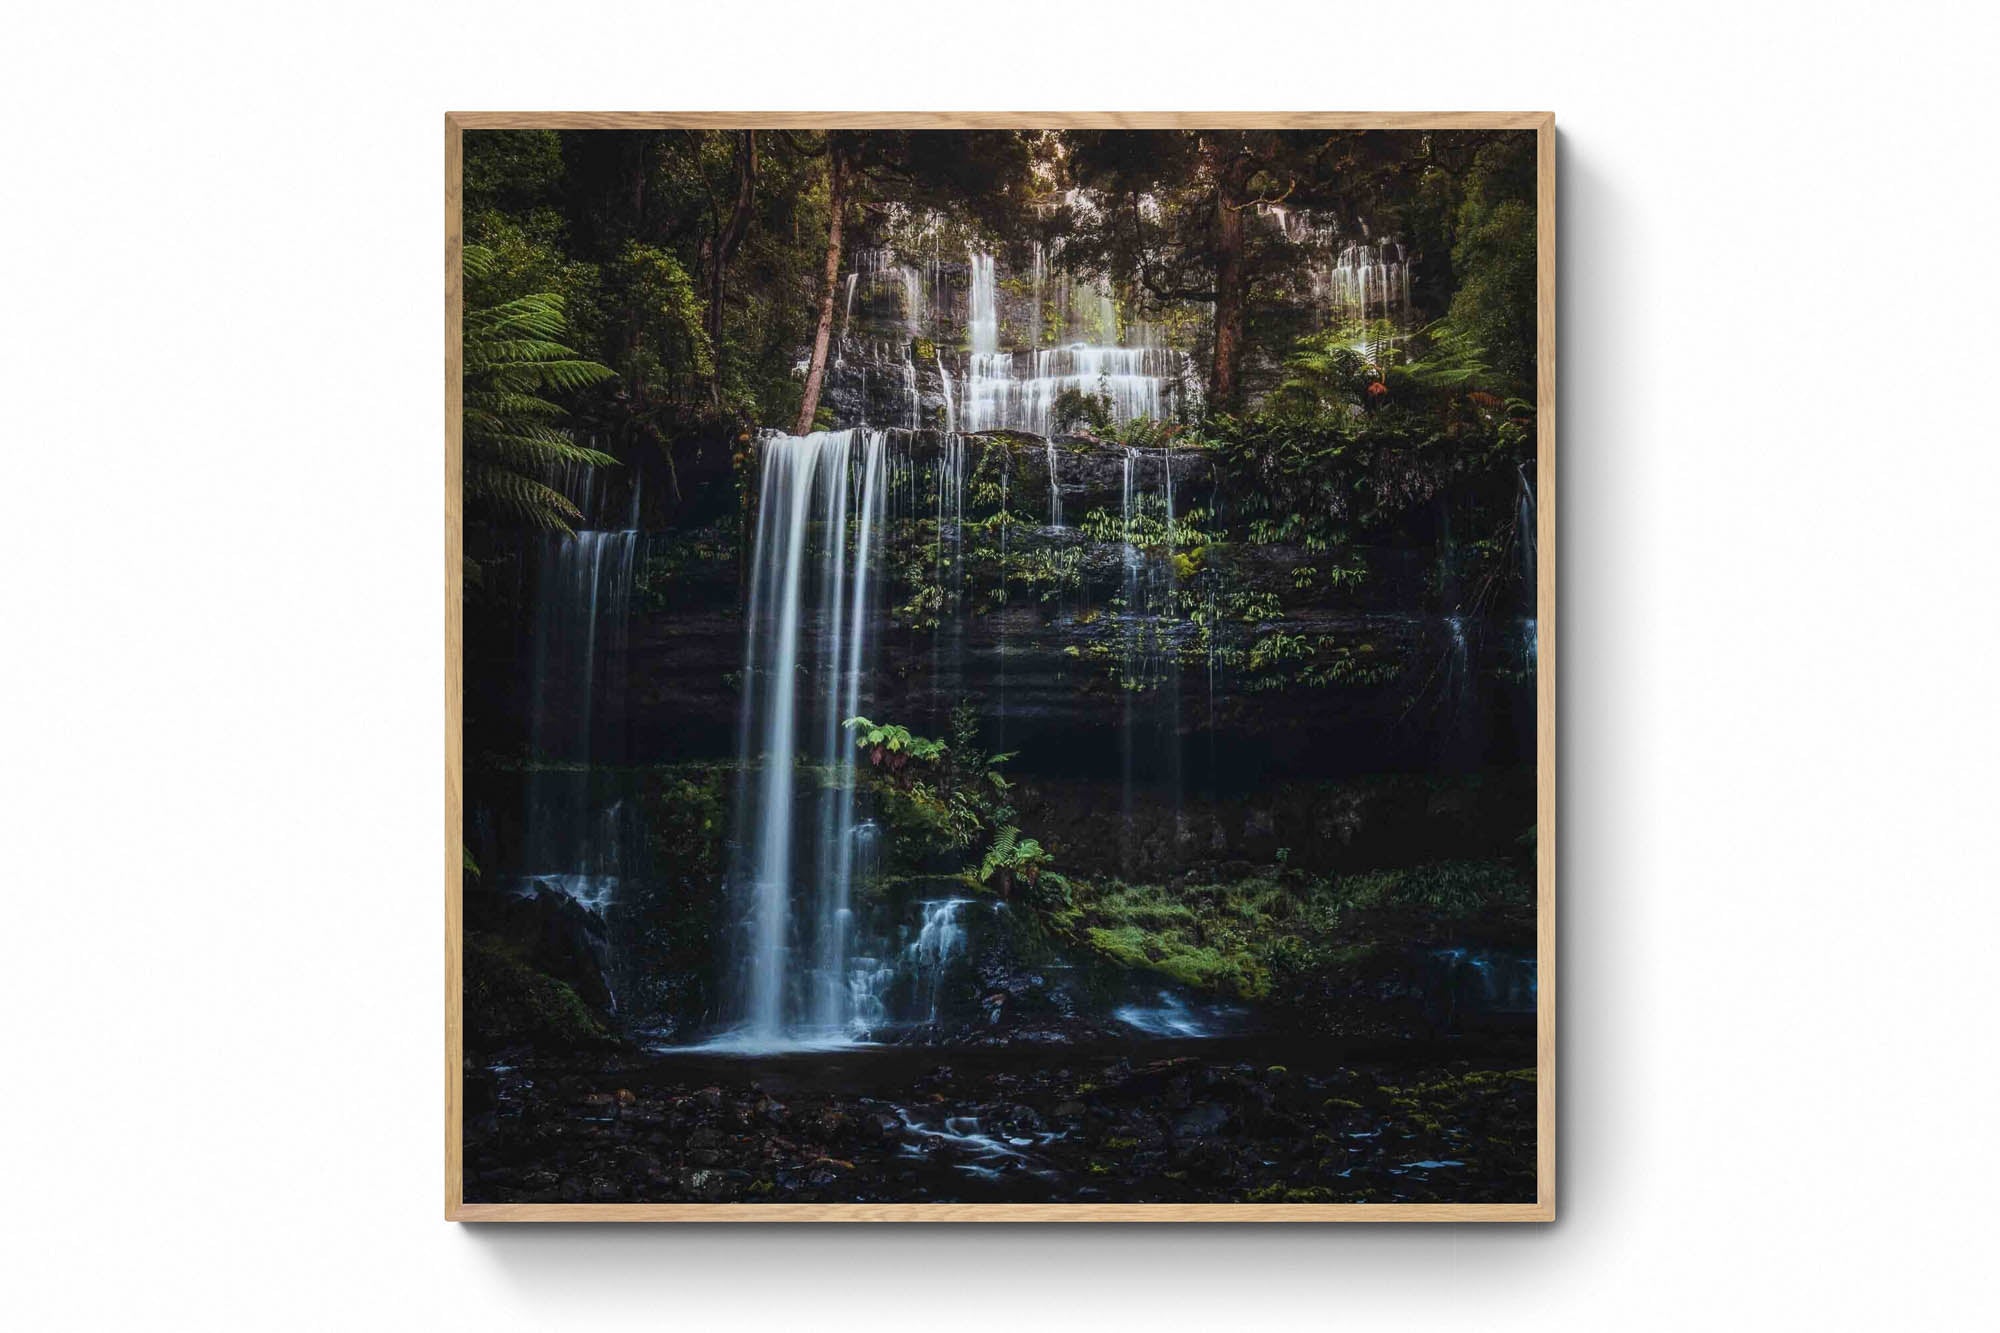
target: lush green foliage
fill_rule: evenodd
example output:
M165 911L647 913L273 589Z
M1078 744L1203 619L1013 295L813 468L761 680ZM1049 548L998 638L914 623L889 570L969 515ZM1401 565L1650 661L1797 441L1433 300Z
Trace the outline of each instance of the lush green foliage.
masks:
M463 325L465 498L473 520L497 517L566 533L579 513L567 497L548 482L565 468L615 465L615 458L579 444L562 424L566 408L552 399L611 378L612 370L579 354L563 341L568 335L564 296L554 291L530 292L507 298L499 293L499 262L493 252L475 244L464 249L466 302Z
M1226 996L1282 1002L1308 977L1343 982L1364 979L1378 963L1412 943L1455 940L1472 925L1528 945L1532 939L1533 883L1511 862L1446 862L1330 878L1308 878L1281 872L1221 884L1187 885L1075 883L1073 904L1058 922L1118 965L1155 971L1185 986Z
M1036 839L1023 836L1017 827L1008 824L997 831L981 862L977 876L980 883L993 886L1003 897L1011 897L1018 886L1041 907L1053 909L1068 906L1070 899L1070 884L1066 877L1051 869L1055 859Z
M983 752L978 743L978 714L962 704L953 715L953 736L949 742L914 735L903 726L854 717L843 724L870 758L874 790L905 863L963 874L1002 897L1020 896L1051 911L1068 905L1069 881L1053 869L1055 857L1014 823L1013 785L1000 770L1013 755ZM986 845L974 869L961 859L983 841Z
M855 743L870 755L870 762L879 766L886 762L898 771L910 758L932 764L944 758L948 747L943 741L914 736L906 727L895 724L877 724L864 717L846 719L843 726L854 734Z

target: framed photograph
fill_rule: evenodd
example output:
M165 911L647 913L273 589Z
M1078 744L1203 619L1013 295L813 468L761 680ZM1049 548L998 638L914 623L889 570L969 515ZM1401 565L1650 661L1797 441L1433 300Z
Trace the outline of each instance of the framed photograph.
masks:
M1554 1217L1554 127L1550 114L461 113L446 116L447 1217L460 1220L1548 1221Z

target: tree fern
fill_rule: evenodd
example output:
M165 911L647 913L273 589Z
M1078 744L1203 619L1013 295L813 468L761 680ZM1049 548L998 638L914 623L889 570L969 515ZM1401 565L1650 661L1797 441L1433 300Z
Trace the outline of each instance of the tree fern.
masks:
M564 406L544 395L574 392L613 376L608 367L582 357L562 340L569 335L563 297L555 292L532 293L501 300L489 293L498 268L494 254L482 246L467 246L462 257L468 297L463 322L464 491L469 514L490 521L534 527L569 534L582 514L551 481L562 471L575 466L612 467L617 459L580 444L558 423L568 415Z

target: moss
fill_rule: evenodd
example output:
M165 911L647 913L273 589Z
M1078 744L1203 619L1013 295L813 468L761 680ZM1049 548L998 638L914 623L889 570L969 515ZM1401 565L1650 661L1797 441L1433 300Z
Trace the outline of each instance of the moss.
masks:
M1396 965L1411 943L1476 925L1501 929L1533 920L1533 886L1519 866L1505 861L1446 862L1317 880L1287 870L1223 884L1074 883L1074 906L1051 920L1052 927L1077 936L1101 957L1120 967L1153 972L1193 989L1241 999L1287 998L1316 980L1343 985Z
M504 944L488 936L475 935L466 938L464 958L464 998L468 1026L475 1037L491 1043L518 1040L545 1042L571 1048L603 1042L610 1038L605 1026L569 985L531 967Z
M1245 1201L1253 1203L1328 1203L1337 1201L1332 1191L1324 1187L1316 1186L1300 1188L1277 1183L1250 1190L1245 1196Z
M1269 991L1269 976L1249 954L1190 943L1175 935L1148 932L1140 926L1128 924L1114 928L1088 927L1084 936L1093 949L1120 966L1153 971L1189 987L1244 998L1263 998Z

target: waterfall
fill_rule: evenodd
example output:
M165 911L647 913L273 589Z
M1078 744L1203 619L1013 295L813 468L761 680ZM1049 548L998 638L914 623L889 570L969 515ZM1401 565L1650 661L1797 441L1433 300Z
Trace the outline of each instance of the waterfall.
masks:
M1443 733L1448 755L1461 764L1475 763L1481 748L1478 708L1479 702L1475 685L1475 647L1468 632L1467 618L1461 614L1452 614L1444 618L1450 641L1440 705L1445 709L1446 724Z
M1103 400L1114 422L1166 417L1182 401L1190 401L1185 357L1167 348L1076 345L1017 353L976 353L970 356L962 416L965 431L1007 429L1048 436L1056 433L1055 410L1058 398L1067 390Z
M590 768L616 740L625 692L625 664L632 592L642 537L638 529L639 489L634 479L627 513L614 518L600 469L578 466L553 479L591 526L544 540L536 577L529 740L534 764L527 776L522 892L547 884L601 914L613 901L625 872L625 855L638 841L626 836L629 819L619 802L605 806L593 801ZM606 526L624 519L624 528Z
M950 434L942 442L933 471L937 560L935 574L942 596L934 642L932 688L933 724L941 726L958 700L962 686L963 642L963 590L965 441L961 435Z
M1370 243L1349 243L1337 253L1329 270L1327 282L1328 296L1336 325L1359 327L1359 340L1354 346L1372 361L1378 359L1390 340L1380 339L1370 327L1373 322L1388 322L1399 328L1408 328L1412 315L1410 293L1411 268L1401 244L1387 239Z
M1138 451L1127 446L1121 460L1121 501L1124 583L1124 602L1118 622L1121 653L1120 688L1122 710L1120 736L1121 778L1121 869L1128 875L1133 872L1133 836L1136 716L1134 680L1138 662L1137 627L1139 623L1140 572L1141 556L1132 539L1135 514L1134 470Z
M971 901L967 899L948 899L922 902L923 918L919 934L907 950L920 1003L927 1006L926 1023L938 1022L941 990L950 964L965 948L965 931L959 919L961 911Z
M949 371L946 367L941 353L936 353L937 364L941 380L946 432L950 434L956 434L958 429L956 411L953 399L953 386Z
M990 254L975 253L970 256L970 276L968 334L973 357L995 354L998 346L996 259Z
M1058 398L1068 390L1103 399L1114 422L1163 417L1189 396L1188 363L1182 354L1160 346L1117 346L1116 305L1106 288L1097 292L1095 332L1103 342L1041 348L1042 254L1037 247L1032 280L1029 347L1021 351L1000 350L997 264L992 254L974 253L970 258L967 332L970 348L959 416L960 428L969 432L1006 429L1047 436L1055 433L1054 412Z
M1200 403L1200 377L1186 351L1170 347L1160 333L1135 318L1121 327L1118 304L1105 280L1095 280L1071 301L1070 275L1049 268L1046 253L1038 246L1018 291L1003 290L997 256L979 249L967 252L963 323L955 328L945 314L947 278L938 252L919 267L884 247L858 250L846 279L840 340L833 363L843 371L841 401L860 401L866 420L844 424L925 427L927 369L920 379L916 351L926 339L934 340L945 430L971 433L1004 429L1047 436L1057 432L1056 407L1066 393L1097 399L1113 424L1183 414ZM885 393L884 376L900 382Z
M1043 312L1045 269L1045 253L1043 244L1039 241L1034 243L1031 273L1031 304L1029 314L1029 342L1032 347L1039 347L1043 339Z
M902 291L902 298L905 326L912 337L920 336L922 330L923 314L922 278L919 270L913 266L903 265L897 269Z
M845 1038L852 1018L848 980L856 842L854 750L840 723L861 710L861 683L871 664L869 626L885 500L885 435L859 430L765 439L747 625L739 740L741 770L730 878L742 910L735 1041L764 1047ZM809 880L799 884L793 871L798 835L797 759L815 720L819 781L816 848ZM794 967L794 957L814 960L812 984Z
M1060 530L1063 526L1062 502L1058 476L1058 457L1056 445L1052 437L1044 437L1048 475L1049 501L1049 527Z

